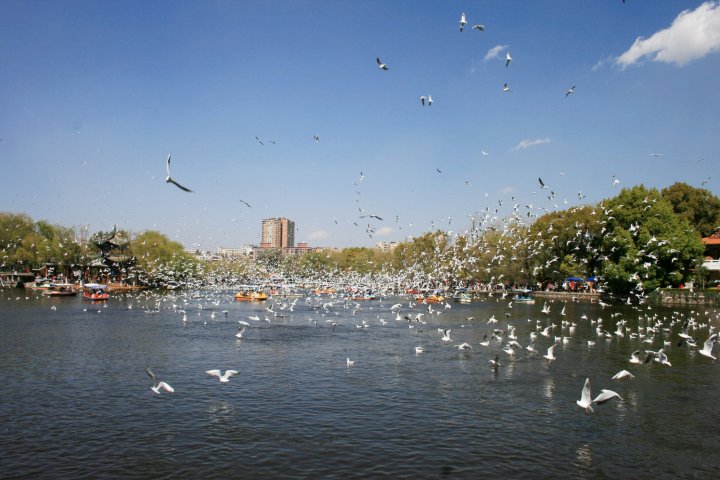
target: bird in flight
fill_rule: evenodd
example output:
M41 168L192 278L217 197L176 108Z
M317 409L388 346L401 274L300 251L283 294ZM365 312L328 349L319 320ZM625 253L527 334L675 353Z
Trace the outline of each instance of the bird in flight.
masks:
M318 142L320 141L320 137L317 135L313 135L312 139L313 137L313 141L314 139L317 143Z
M484 31L485 30L485 26L480 24L472 26L472 29L480 31Z
M170 174L170 169L171 155L168 155L166 163L166 170L167 172L166 183L171 183L173 184L182 190L187 192L191 192L193 191L181 185L174 180L172 178Z
M572 86L571 89L570 87L566 93L566 97L573 93L574 93L574 91L576 87L577 86Z
M378 66L378 70L379 69L387 71L388 69L387 65L383 63L382 62L379 58L380 57L376 57L376 62Z
M663 154L661 153L651 153L647 155L657 157L663 156Z
M251 205L247 202L241 199L239 201L244 204L248 207L251 208Z
M160 391L163 390L169 393L174 393L174 389L170 385L163 381L157 382L155 374L148 368L146 368L146 372L149 377L153 380L153 385L150 390L159 395L163 392Z
M221 383L225 383L229 382L229 377L239 374L240 371L228 369L222 375L220 369L214 369L206 371L207 374L218 378Z
M425 96L421 96L420 99L422 106L425 106L426 102L426 98Z
M464 28L464 27L467 23L466 18L465 12L461 13L460 26L460 32L462 32Z
M255 136L256 141L261 145L264 145L264 142L260 139L258 138L260 137Z
M508 83L505 83L503 88L503 92L510 92L510 89Z
M506 52L506 67L509 66L510 62L512 61L512 57L510 56L509 52Z
M540 177L539 176L538 180L541 187L542 188L547 188L547 187L544 183Z

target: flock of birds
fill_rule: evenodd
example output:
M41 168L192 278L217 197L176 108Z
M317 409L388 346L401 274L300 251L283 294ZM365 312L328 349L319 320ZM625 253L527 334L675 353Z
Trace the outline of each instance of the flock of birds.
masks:
M396 303L389 307L385 304L391 297L363 304L346 294L306 294L304 298L273 298L264 306L265 313L259 313L257 308L250 310L247 319L238 320L237 342L247 338L244 333L265 323L270 327L277 322L285 324L301 321L319 328L329 328L331 336L343 329L346 334L354 330L364 330L372 327L389 328L406 326L412 339L425 338L424 343L409 350L419 357L434 349L452 347L466 353L486 351L490 353L489 367L497 375L500 368L518 360L543 361L549 365L563 361L563 355L557 353L558 346L585 345L591 352L599 341L630 340L633 350L627 361L627 366L610 377L610 381L631 381L640 373L648 374L641 366L654 364L662 368L672 367L667 351L679 356L694 352L714 362L713 349L719 337L712 322L720 320L720 311L700 311L657 313L650 307L637 306L614 310L610 305L600 306L598 318L591 318L586 313L574 320L566 320L566 302L552 302L562 304L555 317L551 316L551 304L546 301L537 318L520 319L528 310L518 315L506 291L490 294L476 304L479 308L462 305L463 311L481 315L483 303L493 303L505 309L506 329L498 328L500 321L493 315L486 319L467 316L459 326L463 341L453 338L453 331L440 316L454 307L449 303L429 304L416 302L411 298L395 298ZM226 301L219 290L216 295L206 295L204 303L190 294L171 295L145 294L148 302L143 310L147 313L157 313L162 309L171 310L182 317L181 324L188 325L187 313L197 301L198 315L204 327L215 318L215 312ZM593 399L590 378L585 378L577 405L587 414L594 412L593 406L613 400L623 401L622 395L605 387ZM154 394L174 393L175 389L165 381L160 381L148 367L145 371L152 381L151 390ZM241 371L212 369L205 372L225 384ZM576 334L581 325L594 327L596 337L581 341ZM523 347L519 332L525 322L528 326L527 341ZM344 361L349 369L362 365L348 355ZM472 343L481 329L487 330L481 342ZM704 334L706 338L699 349L696 337ZM225 319L232 315L226 308L223 312ZM141 296L134 296L134 302L141 302ZM436 326L438 335L432 334ZM640 369L633 373L627 369ZM374 316L377 321L367 320Z

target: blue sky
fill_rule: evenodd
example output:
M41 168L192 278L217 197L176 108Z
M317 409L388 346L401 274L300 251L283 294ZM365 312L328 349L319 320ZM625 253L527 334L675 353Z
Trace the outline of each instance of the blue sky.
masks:
M661 189L679 180L720 194L719 148L720 8L718 2L646 0L490 1L19 1L0 1L0 165L2 176L0 210L23 213L58 224L98 229L158 230L189 247L209 249L259 243L261 218L284 216L297 222L296 240L315 246L371 246L380 241L401 241L436 227L462 233L485 208L502 219L516 204L531 205L535 214L615 196L621 187L640 184ZM165 158L172 153L172 177L195 191L188 194L165 182ZM538 176L557 194L553 201L539 187ZM433 95L433 106L421 106L420 95ZM460 13L467 15L468 26L459 32ZM390 68L381 72L374 61L377 56ZM377 214L383 221L359 216ZM505 67L506 51L514 60ZM470 28L483 23L485 32Z

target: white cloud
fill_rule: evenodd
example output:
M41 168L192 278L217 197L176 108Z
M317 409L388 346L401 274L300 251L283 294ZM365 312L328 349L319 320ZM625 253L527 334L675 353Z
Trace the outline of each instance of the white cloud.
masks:
M376 237L377 236L387 236L394 232L393 228L388 226L385 226L380 228L375 232Z
M497 46L491 48L486 54L483 61L487 61L496 58L501 58L500 53L508 48L508 46L506 45L495 45Z
M330 236L328 232L324 230L318 230L308 234L308 239L312 241L322 240L327 238Z
M648 57L653 61L668 63L674 63L678 66L682 66L689 62L703 57L709 54L720 50L720 4L716 1L709 1L703 3L693 11L687 10L682 11L675 19L670 27L655 33L646 39L639 36L628 50L615 59L615 63L623 69L639 61L644 57Z
M551 141L549 137L533 139L525 139L519 142L516 146L512 148L512 152L520 149L525 149L532 146L549 143Z

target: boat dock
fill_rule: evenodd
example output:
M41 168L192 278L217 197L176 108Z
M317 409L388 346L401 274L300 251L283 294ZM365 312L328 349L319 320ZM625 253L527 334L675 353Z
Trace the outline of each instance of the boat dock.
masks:
M0 272L0 287L16 287L19 283L23 283L31 282L35 280L35 274L30 272L26 273L20 272Z

